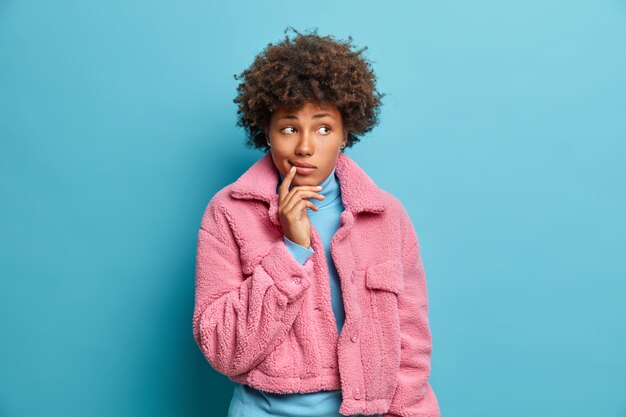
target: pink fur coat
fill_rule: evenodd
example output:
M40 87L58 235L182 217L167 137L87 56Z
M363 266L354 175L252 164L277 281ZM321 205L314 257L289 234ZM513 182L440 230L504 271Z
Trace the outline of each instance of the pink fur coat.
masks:
M428 318L427 286L416 233L406 210L397 198L382 189L347 155L340 152L336 166L345 211L340 215L340 225L331 242L331 253L340 278L346 318L342 331L338 335L331 304L328 268L319 234L312 225L311 245L315 252L303 265L299 264L285 245L278 215L278 172L269 154L264 155L234 182L218 191L206 207L198 234L195 304L193 318L193 333L198 346L212 367L232 380L269 392L288 393L342 389L342 401L339 411L342 415L382 413L386 417L440 417L440 411L437 399L428 380L431 368L432 341Z

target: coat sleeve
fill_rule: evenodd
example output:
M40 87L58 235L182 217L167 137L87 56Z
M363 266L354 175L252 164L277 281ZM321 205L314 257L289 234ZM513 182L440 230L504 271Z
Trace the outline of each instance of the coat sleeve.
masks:
M198 346L212 367L217 371L229 377L248 372L265 359L274 347L284 338L291 327L302 304L302 296L310 285L308 270L294 258L286 246L282 237L276 240L267 254L256 266L251 275L247 276L242 272L237 233L233 227L230 215L212 199L205 211L198 234L195 281L195 301L193 317L193 334Z
M428 380L431 368L432 339L428 316L428 298L425 272L423 267L417 235L406 210L401 205L400 216L400 223L402 230L402 259L404 275L404 291L398 295L398 304L400 324L401 344L400 368L398 376L396 391L389 410L383 417L440 417L440 411L437 399Z

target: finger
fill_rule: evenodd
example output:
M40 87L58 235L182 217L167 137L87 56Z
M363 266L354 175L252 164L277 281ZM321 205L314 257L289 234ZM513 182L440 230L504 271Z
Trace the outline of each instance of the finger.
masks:
M303 204L306 205L306 203L310 203L309 201L303 198L299 198L298 193L291 195L291 198L286 201L284 210L288 212L294 210L294 208L299 207L295 210L299 211L303 209Z
M316 192L319 190L314 190L306 189L298 187L293 187L288 193L285 197L280 203L284 205L294 201L293 199L304 199L315 198L319 200L324 200L325 196Z
M296 171L296 167L292 166L283 179L280 186L279 187L279 199L282 201L289 191L289 187L293 178L295 175Z
M300 186L295 186L288 190L286 194L279 196L279 204L287 203L295 194L302 191L311 192L315 193L321 191L322 187L318 185L319 186L311 186L304 185Z
M281 203L281 206L288 210L289 210L300 200L308 201L308 198L314 198L320 200L324 200L326 197L314 191L304 190L300 188L293 188Z
M319 210L318 209L313 203L307 200L301 199L292 206L287 209L286 211L290 214L295 213L299 213L304 212L306 216L308 214L307 213L305 209L308 207L315 211Z

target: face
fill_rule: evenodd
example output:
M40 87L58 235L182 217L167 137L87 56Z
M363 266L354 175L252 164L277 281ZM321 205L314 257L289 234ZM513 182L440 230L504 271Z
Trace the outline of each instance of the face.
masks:
M318 185L329 176L335 166L341 147L345 146L347 139L348 131L344 129L341 113L336 106L329 104L321 106L316 103L308 102L299 110L281 107L272 113L269 127L265 132L271 146L271 153L274 163L284 177L294 164L309 164L311 168L296 167L297 172L291 184L295 185Z

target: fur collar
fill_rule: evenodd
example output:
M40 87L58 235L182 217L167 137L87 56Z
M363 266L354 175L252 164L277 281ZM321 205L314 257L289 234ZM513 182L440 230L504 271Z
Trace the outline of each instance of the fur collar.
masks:
M385 211L389 202L384 190L380 189L359 165L342 151L338 156L335 170L340 184L341 197L346 209L355 214L362 211L379 213ZM276 190L279 179L279 172L274 164L270 153L268 152L256 162L233 183L230 193L232 197L240 199L256 199L264 201L273 206L277 205L278 197Z

